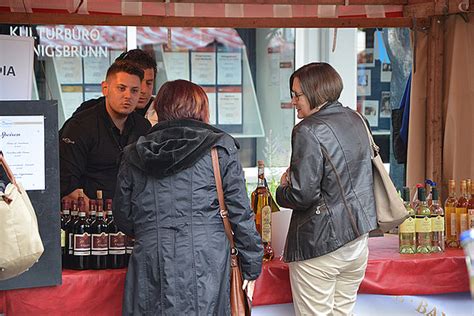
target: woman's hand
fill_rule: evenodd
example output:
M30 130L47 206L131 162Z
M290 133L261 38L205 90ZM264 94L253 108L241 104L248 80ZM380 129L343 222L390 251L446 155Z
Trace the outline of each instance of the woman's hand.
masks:
M252 301L254 289L255 284L255 280L244 280L243 282L242 289L246 291L247 296L250 302L251 301Z
M287 168L287 169L282 175L280 181L280 185L284 186L288 186L289 182L290 182L289 177L289 168Z

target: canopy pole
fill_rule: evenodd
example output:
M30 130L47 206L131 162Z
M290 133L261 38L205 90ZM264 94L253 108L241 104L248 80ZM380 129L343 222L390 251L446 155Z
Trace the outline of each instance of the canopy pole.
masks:
M443 188L447 186L443 177L443 140L444 136L443 109L443 98L444 40L445 16L436 16L431 18L431 25L428 36L428 56L427 79L427 95L426 118L426 159L425 172L426 176L434 181Z

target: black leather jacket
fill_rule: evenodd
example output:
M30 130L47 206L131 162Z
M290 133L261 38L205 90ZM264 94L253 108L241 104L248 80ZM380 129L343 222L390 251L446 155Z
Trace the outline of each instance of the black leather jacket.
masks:
M294 127L292 134L292 154L290 166L290 184L286 186L279 186L276 193L277 201L281 206L293 209L292 215L285 248L284 259L288 262L304 260L320 256L333 251L377 227L373 186L372 167L368 137L362 121L354 111L336 102L324 107L319 111L306 118Z

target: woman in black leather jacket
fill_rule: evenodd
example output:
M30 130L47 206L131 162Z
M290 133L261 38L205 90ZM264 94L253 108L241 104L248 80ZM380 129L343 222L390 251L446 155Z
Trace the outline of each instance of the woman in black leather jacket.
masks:
M285 261L289 262L290 278L296 315L350 315L354 306L358 288L364 276L368 257L368 232L377 227L373 187L370 147L366 131L362 121L355 112L338 102L343 86L342 80L338 73L328 63L312 63L302 67L293 73L290 79L290 87L293 105L302 121L295 126L292 133L292 155L289 169L282 176L276 195L277 201L281 206L293 209L284 256Z

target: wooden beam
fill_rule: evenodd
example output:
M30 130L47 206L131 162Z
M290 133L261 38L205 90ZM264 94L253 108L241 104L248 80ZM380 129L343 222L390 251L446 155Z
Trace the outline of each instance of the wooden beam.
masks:
M445 188L443 176L443 143L444 127L442 114L443 94L443 89L444 47L444 37L445 17L432 17L428 37L427 93L426 122L426 167L425 171L426 175L441 186Z
M329 27L338 28L356 28L385 27L412 27L414 21L410 18L318 18L314 17L296 18L227 18L205 17L175 17L153 16L138 16L104 15L62 14L36 13L32 14L28 13L6 13L0 12L0 23L7 24L58 24L81 25L108 25L131 26L150 26L173 27L222 27L245 28L270 28L274 27L285 28L325 28ZM423 22L417 22L418 25Z
M460 0L451 0L429 1L423 0L424 2L410 0L408 4L404 6L403 12L403 16L406 17L424 18L428 17L435 16L450 14L455 14L463 12L459 6L461 2ZM474 10L474 0L469 0L470 7L470 11Z
M171 3L203 3L207 4L211 3L228 4L281 4L304 5L347 5L345 0L170 0ZM404 5L408 4L408 0L348 0L347 3L350 5ZM159 2L165 2L164 0Z

